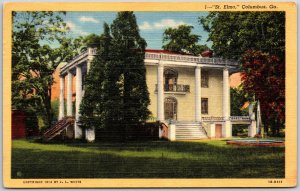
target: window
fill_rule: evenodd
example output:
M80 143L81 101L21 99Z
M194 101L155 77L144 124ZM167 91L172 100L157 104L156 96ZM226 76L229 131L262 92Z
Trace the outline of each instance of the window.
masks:
M209 80L208 71L203 71L201 74L201 87L206 88L208 88L209 84Z
M201 98L201 113L204 114L208 114L208 98Z
M169 68L164 71L165 85L165 91L176 91L177 83L178 74L176 70Z

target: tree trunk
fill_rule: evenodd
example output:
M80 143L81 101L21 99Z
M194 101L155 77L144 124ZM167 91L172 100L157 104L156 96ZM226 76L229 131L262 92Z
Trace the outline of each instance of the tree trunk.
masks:
M48 127L51 127L52 117L51 99L51 93L52 95L51 87L52 86L48 87L46 87L48 88L44 90L44 102L46 114L46 119Z
M272 135L272 136L276 136L277 135L276 122L274 118L270 118L271 123Z
M270 134L269 129L269 125L266 119L266 117L261 117L264 119L262 119L264 126L265 134L266 132L269 137Z

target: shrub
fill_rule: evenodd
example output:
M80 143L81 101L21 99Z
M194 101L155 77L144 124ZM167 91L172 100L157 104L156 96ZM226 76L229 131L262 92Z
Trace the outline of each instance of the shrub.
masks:
M131 126L127 127L127 129L120 130L118 129L108 129L110 128L102 129L96 129L96 139L99 140L111 141L130 140L157 140L159 137L159 123L155 122L148 122L150 123L145 123L141 125Z

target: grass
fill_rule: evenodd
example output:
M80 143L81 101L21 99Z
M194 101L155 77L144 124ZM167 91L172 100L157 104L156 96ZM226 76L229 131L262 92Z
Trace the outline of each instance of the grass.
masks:
M175 142L159 141L139 142L117 143L78 143L52 144L38 143L26 140L14 140L12 146L12 178L284 178L284 147L271 147L267 148L259 147L242 147L229 145L223 140L211 140L187 142Z

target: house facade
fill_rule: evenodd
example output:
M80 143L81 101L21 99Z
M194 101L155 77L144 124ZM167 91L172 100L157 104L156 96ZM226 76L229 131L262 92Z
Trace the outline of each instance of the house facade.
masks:
M255 127L252 119L248 116L230 116L230 94L229 77L231 73L237 71L238 63L232 61L216 58L176 54L172 52L159 50L145 50L146 80L150 97L150 102L149 109L152 113L151 120L157 120L162 122L166 125L167 129L160 129L160 137L164 137L171 140L190 139L232 137L232 123L239 122L249 124L249 136L253 136ZM77 56L71 61L63 66L60 71L60 95L59 118L66 116L75 116L75 138L80 138L82 135L82 131L78 124L79 122L79 108L82 97L84 93L83 84L84 79L90 68L90 64L96 53L96 49L89 48L87 51ZM76 85L75 114L73 113L72 102L72 85L74 75ZM88 140L92 140L95 136L93 130L89 130L85 133ZM66 92L66 113L64 112L65 98L65 90Z

